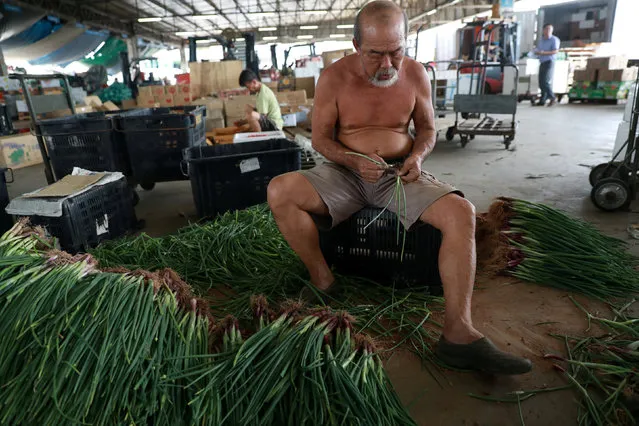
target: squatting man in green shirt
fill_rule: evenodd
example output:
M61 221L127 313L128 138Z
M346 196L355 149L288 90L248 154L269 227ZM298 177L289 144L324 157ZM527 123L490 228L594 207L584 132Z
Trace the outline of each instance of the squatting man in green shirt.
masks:
M275 95L271 89L259 81L257 76L253 71L246 69L241 72L239 79L240 86L246 87L253 94L257 94L256 99L256 105L255 109L252 105L247 104L245 110L246 116L246 120L252 132L281 130L283 126L283 120L281 114L280 107Z

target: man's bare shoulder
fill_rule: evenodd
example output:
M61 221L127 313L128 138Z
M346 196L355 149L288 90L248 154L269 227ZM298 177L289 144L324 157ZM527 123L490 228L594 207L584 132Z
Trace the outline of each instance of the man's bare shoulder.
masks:
M321 74L320 79L323 79L332 83L339 82L343 80L343 78L350 74L350 70L352 69L352 62L353 58L351 57L356 55L349 55L335 62L324 69Z
M403 65L406 72L406 77L413 82L419 84L425 84L428 80L428 75L423 65L419 62L411 58L404 58Z

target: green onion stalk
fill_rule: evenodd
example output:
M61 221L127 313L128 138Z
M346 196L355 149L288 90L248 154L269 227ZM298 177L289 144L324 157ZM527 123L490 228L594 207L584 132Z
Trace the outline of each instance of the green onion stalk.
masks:
M174 272L165 269L157 272L119 268L100 270L91 255L74 256L52 249L51 242L24 233L18 226L0 238L0 331L6 340L0 351L0 422L6 424L143 424L170 425L319 424L346 424L410 425L414 423L394 392L371 339L357 333L352 337L355 321L348 313L325 308L306 310L296 301L285 303L275 315L264 296L254 296L248 309L254 318L245 326L232 315L217 322Z
M4 424L140 424L175 425L193 418L188 402L193 398L183 382L177 381L170 386L162 386L162 378L200 362L190 356L207 353L209 319L192 308L198 303L181 307L166 281L146 281L142 275L99 272L90 256L73 257L62 252L46 249L46 243L34 236L21 236L23 224L19 223L0 239L0 330L4 342L0 349L0 422Z
M144 234L104 243L90 252L103 267L143 268L149 270L171 268L187 281L209 303L216 318L232 315L242 322L253 320L250 301L253 294L262 294L269 303L275 305L289 298L298 298L302 287L311 285L304 265L284 240L267 206L259 205L244 210L226 213L209 222L187 226L175 234L154 238ZM359 332L372 334L387 342L403 342L402 346L417 354L425 362L434 359L430 347L439 337L439 325L431 318L431 309L442 309L443 300L429 295L426 287L397 288L391 283L379 283L361 278L336 274L339 293L327 302L335 309L346 310L357 318L356 327ZM422 326L430 323L431 329Z
M613 309L615 319L600 318L589 313L573 299L574 303L586 314L589 322L594 321L610 331L602 336L582 338L584 337L555 336L565 341L567 357L549 354L545 358L556 361L555 368L565 376L569 384L573 386L579 398L580 406L577 422L580 426L635 425L639 420L639 372L636 368L639 364L639 318L632 318L622 309Z
M625 297L639 291L639 273L636 269L637 261L627 250L623 241L601 234L594 226L581 220L573 218L561 211L542 204L513 199L502 198L492 205L488 213L488 219L498 222L498 227L508 243L506 272L520 279L579 293L602 300L618 297Z
M372 224L387 210L394 201L397 208L397 216L398 216L396 233L397 237L397 243L399 246L400 240L400 235L402 230L401 221L401 215L406 219L407 211L407 203L405 190L403 182L400 175L396 174L395 179L394 191L387 203L379 214L370 221L364 228L365 230ZM386 172L391 171L392 167L385 163L374 159L367 155L355 152L346 152L346 154L361 157L379 166L384 168ZM400 261L403 261L406 239L406 229L403 229L402 245L400 255Z

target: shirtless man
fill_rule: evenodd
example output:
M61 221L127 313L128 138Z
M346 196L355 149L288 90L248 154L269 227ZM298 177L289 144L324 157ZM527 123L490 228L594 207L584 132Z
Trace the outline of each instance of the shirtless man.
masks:
M392 194L395 177L377 164L359 156L346 154L351 151L364 154L383 164L400 164L397 170L405 185L407 211L399 217L406 229L418 221L426 222L439 229L443 236L439 257L439 267L445 295L445 322L443 335L438 344L437 354L446 363L455 367L501 374L522 374L531 370L531 361L500 351L473 326L471 316L471 299L475 275L475 209L456 188L439 181L421 169L423 161L433 150L436 140L430 83L423 65L405 56L407 25L406 15L396 4L383 0L369 3L360 11L356 19L353 42L357 53L343 58L324 70L317 86L313 117L312 146L330 161L310 170L290 173L274 178L268 188L268 201L281 232L308 269L312 283L321 291L329 292L334 284L334 277L320 250L318 230L322 217L327 219L329 227L334 226L367 205L383 207ZM413 119L417 136L413 139L408 133L408 124ZM397 213L397 207L392 202L388 209Z

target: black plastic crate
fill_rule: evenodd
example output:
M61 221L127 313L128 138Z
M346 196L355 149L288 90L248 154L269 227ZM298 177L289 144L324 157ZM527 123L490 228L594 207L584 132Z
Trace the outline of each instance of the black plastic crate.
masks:
M183 180L187 179L181 171L182 151L187 148L206 144L206 131L205 122L206 108L202 106L184 106L186 107L158 108L136 110L119 114L116 119L116 130L120 132L125 142L129 156L133 178L137 182L144 184L159 182Z
M131 172L128 160L128 154L122 139L113 129L112 114L98 113L77 114L72 116L38 121L38 126L45 142L53 171L57 180L71 173L75 166L94 171L118 171L128 176Z
M96 246L101 242L119 237L136 228L137 221L132 201L132 190L127 184L125 178L118 181L96 186L85 192L63 201L62 217L30 216L31 223L43 226L48 230L50 234L58 238L63 249L72 253L83 251Z
M7 187L7 183L13 182L13 173L11 169L4 168L0 168L0 231L0 235L3 234L10 229L13 225L13 221L11 215L6 213L5 209L9 203L9 196ZM8 181L7 179L7 173L10 173L11 177Z
M301 149L294 143L286 139L271 140L191 148L184 151L184 159L187 164L193 195L199 217L213 216L227 211L240 209L266 202L267 185L273 177L290 171L299 170L301 166Z
M415 225L407 232L403 260L400 260L404 228L400 226L399 245L397 241L397 217L393 212L386 211L366 229L363 229L381 212L380 208L366 207L329 231L320 231L320 246L328 264L341 273L369 278L378 282L394 283L405 287L442 287L438 264L438 256L442 238L439 230L429 225L421 223Z

